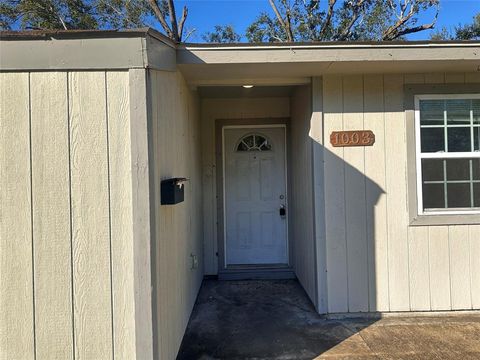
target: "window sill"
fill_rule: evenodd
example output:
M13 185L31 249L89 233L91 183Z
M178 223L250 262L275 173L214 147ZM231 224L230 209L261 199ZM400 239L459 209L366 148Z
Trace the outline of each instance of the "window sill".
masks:
M411 219L409 226L430 226L463 225L475 225L480 224L480 214L451 214L445 215L437 214L433 215L418 215Z

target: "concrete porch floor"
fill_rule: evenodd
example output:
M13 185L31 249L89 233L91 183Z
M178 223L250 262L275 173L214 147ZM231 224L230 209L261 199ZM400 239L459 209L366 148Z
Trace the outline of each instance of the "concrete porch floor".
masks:
M178 355L177 359L360 359L480 359L480 314L471 314L440 316L386 318L379 320L325 320L317 314L301 286L296 280L246 281L221 281L205 280L200 292Z

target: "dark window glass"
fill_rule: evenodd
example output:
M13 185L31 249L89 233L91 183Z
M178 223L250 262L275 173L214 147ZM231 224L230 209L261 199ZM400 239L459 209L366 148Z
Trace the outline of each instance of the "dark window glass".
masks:
M460 127L458 128L448 128L448 152L471 152L471 131L469 127Z
M444 125L444 100L420 100L420 121L421 125Z
M471 202L470 185L469 183L463 184L459 184L455 183L453 184L449 183L451 184L447 184L448 202L448 208L466 208L471 207Z
M446 159L447 180L451 181L452 180L463 180L470 181L470 159Z
M444 128L421 128L421 151L425 153L434 152L445 151L445 147Z
M473 129L474 133L474 150L480 151L480 127L476 127Z
M473 185L474 197L474 207L480 207L480 183L476 183Z
M476 158L478 159L472 159L473 179L474 180L480 180L480 159Z
M423 205L424 209L445 208L444 189L444 184L423 184Z
M470 106L471 100L453 100L446 100L447 122L448 125L455 125L470 124Z
M444 181L444 165L443 167L444 160L432 159L422 159L422 175L423 181Z
M476 99L472 100L473 119L474 124L480 124L480 99Z

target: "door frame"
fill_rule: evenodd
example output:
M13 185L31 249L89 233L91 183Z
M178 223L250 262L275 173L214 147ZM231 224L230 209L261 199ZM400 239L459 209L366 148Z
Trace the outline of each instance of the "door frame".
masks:
M288 152L288 128L289 118L256 118L252 119L216 119L216 126L215 143L216 151L216 183L217 205L217 245L218 267L218 273L227 273L231 271L245 270L248 269L251 271L256 269L259 271L267 269L283 269L291 267L291 246L289 236L289 189ZM285 202L287 210L286 225L287 266L263 265L246 265L240 268L237 266L227 266L226 261L227 248L226 245L226 229L225 225L226 221L225 186L225 172L224 129L255 129L257 128L284 128L285 134Z

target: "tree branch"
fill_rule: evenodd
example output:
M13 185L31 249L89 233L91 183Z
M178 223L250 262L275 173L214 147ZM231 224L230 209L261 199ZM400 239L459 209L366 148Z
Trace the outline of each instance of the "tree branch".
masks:
M148 0L148 2L158 20L170 39L174 40L175 42L175 37L172 31L168 25L163 14L158 5L156 0Z
M323 23L322 27L320 31L320 36L322 39L325 35L329 27L333 16L334 8L335 5L337 0L329 0L327 15Z
M174 40L180 43L180 39L178 29L175 7L173 3L173 0L168 0L167 5L168 3L169 17L170 17L171 29L174 36Z
M418 9L410 2L413 0L405 0L404 7L402 4L401 13L397 16L398 20L396 23L385 30L382 36L382 40L387 41L395 40L401 36L426 30L433 29L435 25L438 18L439 12L439 6L437 3L436 9L436 13L432 22L430 23L412 27L408 27L404 29L400 29L414 16ZM410 5L410 9L407 15L405 15L406 7L407 3Z
M280 24L283 28L286 33L287 37L287 41L292 42L294 41L293 34L291 28L290 19L287 10L287 22L284 20L279 11L274 1L275 0L269 0L269 2Z
M361 12L361 8L365 1L366 0L358 0L357 3L352 6L352 9L353 15L350 21L340 34L338 38L338 40L342 40L340 41L346 40L351 33L351 30L353 26L356 22L360 16Z
M179 41L181 41L183 37L183 35L184 25L188 15L188 10L186 6L184 6L182 13L182 17L179 24L178 33Z

